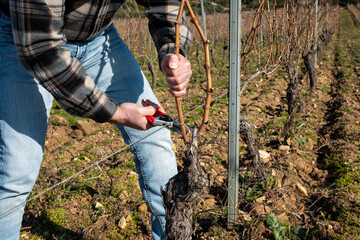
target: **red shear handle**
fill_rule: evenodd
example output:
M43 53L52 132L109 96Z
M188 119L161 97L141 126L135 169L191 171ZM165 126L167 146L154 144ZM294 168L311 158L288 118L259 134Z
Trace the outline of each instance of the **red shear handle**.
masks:
M154 115L150 116L146 116L147 121L151 123L153 125L154 125L155 117L163 115L167 114L166 113L161 111L160 108L161 107L158 107Z

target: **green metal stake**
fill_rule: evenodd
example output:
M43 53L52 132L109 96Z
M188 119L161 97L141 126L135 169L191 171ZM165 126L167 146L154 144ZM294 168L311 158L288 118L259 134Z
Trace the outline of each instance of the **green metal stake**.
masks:
M230 5L230 68L229 72L230 76L229 83L229 134L228 132L229 139L228 162L229 163L228 172L228 227L236 225L238 217L238 198L239 166L239 146L240 128L239 130L240 122L240 64L241 42L241 0L231 0Z
M201 0L201 8L202 14L203 26L203 30L205 38L207 39L206 26L206 13L205 13L203 0Z

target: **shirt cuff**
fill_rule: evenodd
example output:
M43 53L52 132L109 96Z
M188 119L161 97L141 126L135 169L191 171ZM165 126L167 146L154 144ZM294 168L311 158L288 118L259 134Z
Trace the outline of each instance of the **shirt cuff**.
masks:
M96 107L90 112L88 117L94 120L99 123L103 123L109 121L115 114L117 110L118 106L118 104L105 94L103 94L102 98L104 98L101 102L100 106Z

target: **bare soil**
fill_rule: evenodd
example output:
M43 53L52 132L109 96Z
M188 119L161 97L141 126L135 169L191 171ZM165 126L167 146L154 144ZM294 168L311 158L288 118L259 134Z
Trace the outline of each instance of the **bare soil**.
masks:
M210 193L200 203L194 216L195 228L193 239L274 239L273 232L265 222L266 214L272 213L291 230L296 226L300 226L303 236L287 233L287 239L360 239L360 195L359 191L360 171L360 71L358 59L355 55L360 49L353 49L343 38L345 33L341 21L350 15L340 15L337 32L329 46L322 50L317 70L317 83L313 96L307 96L308 78L303 74L303 95L306 103L305 110L296 121L296 130L285 145L280 137L286 120L286 98L287 78L285 71L279 70L272 76L260 78L249 84L241 99L241 112L255 125L258 147L270 155L263 160L271 179L270 185L258 181L249 174L252 166L245 143L241 141L240 160L239 223L232 228L227 228L228 118L227 77L228 67L220 46L218 65L213 68L214 96L225 95L213 101L211 115L207 130L199 143L199 152L202 165L210 176L211 186ZM21 235L21 239L151 239L150 214L140 192L131 153L126 147L117 129L109 124L99 124L89 120L69 117L54 105L50 118L44 159L38 180L33 190L33 196L89 166L94 166L27 204ZM188 55L193 64L194 79L183 102L185 114L204 102L204 93L200 92L199 80L204 71L197 66L195 51ZM158 98L170 115L176 116L175 103L164 87L158 86L155 90ZM180 167L184 149L184 145L179 135L173 134L174 147ZM201 108L185 116L187 123L191 128L201 120ZM102 159L120 150L121 152L104 160ZM144 66L144 72L149 76L148 70ZM356 34L357 41L360 41L360 34Z

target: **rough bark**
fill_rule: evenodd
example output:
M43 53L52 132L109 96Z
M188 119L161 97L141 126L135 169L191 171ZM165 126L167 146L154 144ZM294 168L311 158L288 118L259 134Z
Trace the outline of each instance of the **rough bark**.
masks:
M295 115L300 112L304 111L304 103L302 97L301 98L300 80L296 72L295 67L291 66L288 66L288 73L290 82L289 82L286 95L288 107L288 118L286 124L285 123L283 134L284 140L285 142L288 138L291 130L292 131L293 130L295 121Z
M313 95L312 94L315 88L316 82L316 75L314 63L316 50L312 50L307 53L307 54L302 56L307 70L309 75L310 84L309 91L309 95Z
M254 127L247 117L240 115L240 134L241 138L245 141L248 147L249 153L253 160L253 172L255 173L256 177L260 178L266 181L267 183L269 180L269 176L263 163L260 158L258 147L255 136L254 131Z
M210 182L209 177L201 166L198 156L198 141L200 137L196 128L193 132L192 142L188 144L183 161L183 168L179 173L169 180L166 186L166 190L162 191L163 201L166 211L166 235L168 240L186 240L190 239L193 232L193 216L194 210L198 203L204 196L208 194L210 186Z

